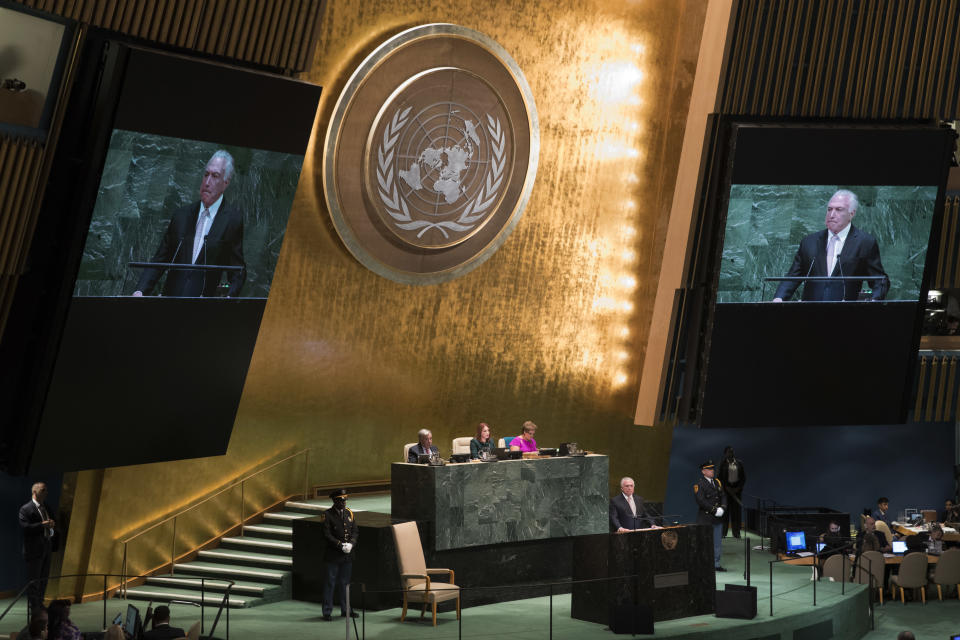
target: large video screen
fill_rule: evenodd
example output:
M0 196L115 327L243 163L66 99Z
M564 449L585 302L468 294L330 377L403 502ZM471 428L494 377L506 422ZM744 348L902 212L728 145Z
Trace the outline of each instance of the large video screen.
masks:
M701 226L695 280L701 283L698 331L687 329L695 362L691 387L693 416L700 426L799 426L902 423L907 417L922 316L931 265L935 263L945 185L955 139L954 132L931 123L895 123L737 120L724 118L716 134Z

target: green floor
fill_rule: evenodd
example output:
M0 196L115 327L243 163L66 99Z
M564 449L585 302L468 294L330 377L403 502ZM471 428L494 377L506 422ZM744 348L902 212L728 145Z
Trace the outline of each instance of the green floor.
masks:
M866 614L852 610L863 603L862 587L847 585L845 595L838 584L818 583L817 606L813 607L810 568L776 565L774 580L774 617L769 615L769 553L752 552L752 584L759 588L758 617L751 621L719 619L711 615L657 623L655 637L660 638L746 639L769 636L782 625L804 625L827 619L833 620L836 638L892 639L904 628L916 632L917 638L945 640L960 632L960 603L955 596L946 602L929 601L927 605L890 603L875 608L876 630L866 633L844 634L844 619ZM552 619L552 638L571 640L614 637L604 626L570 619L570 595L554 596L552 617L549 598L544 597L464 609L460 626L453 612L440 613L437 629L431 628L429 615L421 622L416 611L403 623L399 623L399 609L367 613L365 622L366 638L403 640L409 638L489 638L548 639ZM319 604L287 601L230 612L230 639L239 640L282 637L286 640L308 640L346 637L346 621L336 616L332 622L322 622ZM724 564L730 571L718 575L718 581L743 584L742 543L729 538L724 541ZM103 616L103 602L93 602L73 607L72 617L82 630L100 630ZM198 607L172 605L172 623L185 628L200 617ZM0 621L0 634L21 629L26 619L22 604ZM110 618L126 607L122 600L109 600L106 608ZM215 634L220 638L227 637L223 619ZM207 630L215 612L206 610ZM10 601L0 601L1 612ZM358 618L357 631L364 633ZM361 507L359 498L351 506ZM792 633L785 633L782 638L792 638Z

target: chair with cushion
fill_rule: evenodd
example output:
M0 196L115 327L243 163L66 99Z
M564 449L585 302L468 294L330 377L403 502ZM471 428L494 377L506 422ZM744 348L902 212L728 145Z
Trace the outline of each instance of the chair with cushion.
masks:
M408 462L409 450L419 443L415 442L413 443L409 443L404 445L403 457L402 462Z
M893 535L889 527L885 522L878 520L876 523L876 530L882 533L886 541L886 545L892 545Z
M505 438L499 438L497 443L497 447L500 448L506 448L507 446L505 442Z
M904 588L920 588L923 603L925 604L925 596L927 581L928 558L926 554L921 552L914 552L906 555L901 563L898 575L891 576L890 581L892 598L896 598L896 588L899 587L901 602L905 604Z
M510 448L511 442L515 437L504 437L506 438L501 438L501 441L504 442L504 447Z
M473 439L469 436L465 437L458 437L453 439L452 444L452 454L470 454L470 441Z
M456 599L457 620L460 618L460 589L454 582L454 571L450 569L426 568L422 547L416 522L410 521L392 526L403 592L403 608L400 621L404 621L407 612L408 602L422 603L421 619L425 612L427 604L432 605L433 627L437 625L437 604L444 601ZM444 573L448 575L448 582L438 582L431 580L430 575Z
M851 566L849 559L845 554L834 554L829 556L823 564L822 569L822 576L837 582L844 582L849 581Z
M880 603L883 604L883 588L885 568L885 561L882 553L878 551L868 551L862 553L859 561L858 570L856 576L856 583L872 585L878 590L878 598Z
M201 627L201 621L196 621L190 628L187 633L186 637L190 640L198 640L200 635Z
M933 577L933 581L937 588L938 595L938 599L942 600L942 585L954 585L957 589L958 599L960 599L960 549L949 549L940 556Z

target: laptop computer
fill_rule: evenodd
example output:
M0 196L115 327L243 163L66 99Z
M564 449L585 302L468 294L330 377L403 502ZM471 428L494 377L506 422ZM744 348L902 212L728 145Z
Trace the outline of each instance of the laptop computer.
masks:
M892 540L892 553L896 555L904 555L907 551L907 545L906 541L902 540Z
M518 451L512 451L508 448L504 447L498 447L493 450L498 460L513 460L522 458L522 452Z

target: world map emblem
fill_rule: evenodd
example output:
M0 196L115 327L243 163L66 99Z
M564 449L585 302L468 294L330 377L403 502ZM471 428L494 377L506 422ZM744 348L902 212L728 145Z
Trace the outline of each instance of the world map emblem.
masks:
M539 130L533 98L518 66L500 46L482 34L455 25L439 24L412 28L383 43L357 69L341 95L328 128L323 173L325 197L334 225L344 244L361 263L382 276L408 284L429 284L453 279L479 266L501 246L520 219L534 182L539 150Z

